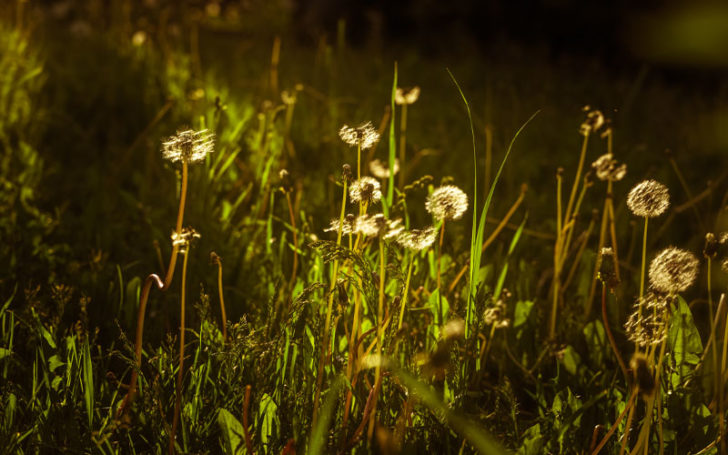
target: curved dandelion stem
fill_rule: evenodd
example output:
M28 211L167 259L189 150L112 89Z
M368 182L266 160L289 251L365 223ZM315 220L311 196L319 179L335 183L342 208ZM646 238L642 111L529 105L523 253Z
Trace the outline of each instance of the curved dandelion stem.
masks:
M603 281L602 284L602 303L601 307L604 326L610 345L619 364L621 370L625 378L626 383L629 384L629 378L626 367L622 359L611 331L608 318L606 306L606 292L607 286Z
M145 280L140 297L140 304L138 312L136 333L135 338L135 366L132 370L132 375L129 384L128 391L123 400L117 412L117 418L121 417L135 398L139 370L141 366L143 335L143 330L145 318L146 308L152 284L156 284L160 291L166 291L172 283L179 249L179 245L174 242L170 258L165 277L163 282L157 274L149 274ZM178 237L181 234L188 186L188 161L182 160L182 179L180 193L180 200L176 224L176 233Z

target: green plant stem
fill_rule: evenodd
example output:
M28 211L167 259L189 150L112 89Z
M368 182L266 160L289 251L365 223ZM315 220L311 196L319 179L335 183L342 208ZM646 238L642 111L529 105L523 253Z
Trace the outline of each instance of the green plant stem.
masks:
M560 171L557 175L557 226L556 241L554 251L554 275L552 287L553 287L553 296L552 305L549 323L549 340L555 339L556 317L558 306L558 300L560 292L560 272L559 268L560 260L560 253L563 235L562 228L562 177Z
M405 182L405 166L406 144L407 118L407 103L402 104L401 112L400 135L399 160L400 168L398 182L398 187L401 192L404 188Z
M628 374L627 369L622 359L613 336L610 327L607 313L606 302L606 290L607 288L604 282L602 282L602 303L601 307L604 326L610 345L619 364L621 370L625 379L626 383L629 384L629 378Z
M397 333L401 330L403 322L403 318L405 311L406 304L408 299L409 289L410 285L415 253L410 251L410 257L406 279L405 283L405 287L403 292L402 301L400 308L400 312L398 320Z
M376 412L379 393L382 385L381 372L381 368L383 357L384 299L384 289L386 281L385 277L386 269L386 260L384 242L380 237L379 242L380 268L379 293L377 312L377 350L378 356L375 368L375 388L367 435L370 441L372 437L376 420Z
M608 441L616 430L628 411L630 411L630 416L636 398L638 393L638 388L634 387L631 395L626 406L614 423L607 432L596 448L592 451L591 455L597 455Z
M135 366L132 370L132 375L129 384L128 391L117 411L117 418L121 417L126 411L133 401L136 393L139 370L141 366L143 335L143 331L147 304L152 285L155 284L162 291L166 291L172 283L179 250L179 246L173 243L173 246L164 281L156 274L152 274L148 275L144 282L140 296L140 304L137 317L137 325L135 339ZM188 163L183 160L182 169L182 178L180 194L180 199L176 224L176 233L178 237L181 233L186 202L186 197L188 186Z
M711 348L713 360L714 379L713 382L713 398L717 403L718 397L718 390L721 374L718 367L718 353L716 339L716 327L714 303L712 297L711 279L712 269L712 259L707 256L707 283L708 301L710 320L710 329L711 331L710 340L713 340L713 344Z
M580 155L577 171L570 195L565 214L563 221L566 222L571 218L571 214L575 199L576 195L579 185L583 169L589 136L589 133L586 133L583 140Z
M319 359L313 408L313 422L316 422L318 415L318 404L320 399L323 376L327 355L329 331L330 331L334 294L338 277L339 267L339 258L334 260L333 268L332 279L329 291L326 316L321 351ZM344 178L342 201L339 220L339 227L337 231L337 246L341 245L343 223L345 215L348 181Z
M218 287L220 304L221 312L221 317L223 340L225 343L227 340L227 322L226 311L224 301L223 289L222 274L222 260L218 255L213 253L214 254L213 258L216 263L218 267Z
M294 245L294 253L293 262L289 286L291 294L293 293L296 280L297 271L298 267L298 252L299 248L298 243L296 222L295 219L292 202L291 201L290 194L287 190L285 193L291 225L293 241Z
M438 318L439 316L438 324L443 324L442 298L441 281L441 260L443 243L446 220L443 218L442 222L439 240L438 252L436 268L436 281L438 293Z
M718 385L719 395L718 399L719 421L719 430L721 455L725 452L726 448L725 443L726 434L725 427L725 408L724 404L725 398L725 387L726 367L728 352L728 312L726 312L726 320L724 326L724 333L721 362L720 371L720 379Z
M189 249L184 254L182 269L180 300L180 332L179 365L176 383L176 397L175 408L170 436L169 447L169 454L174 455L175 451L175 435L180 418L182 394L182 387L184 371L185 325L186 274L189 255ZM187 244L187 249L190 247Z

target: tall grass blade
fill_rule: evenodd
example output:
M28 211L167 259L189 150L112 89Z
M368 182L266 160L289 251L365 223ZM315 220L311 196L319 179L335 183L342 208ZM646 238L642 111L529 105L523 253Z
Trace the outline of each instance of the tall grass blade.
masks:
M398 72L397 61L394 64L394 74L390 102L390 122L388 148L389 151L388 164L390 170L394 170L394 166L396 153L395 126L395 98L398 80ZM387 186L387 191L386 204L383 204L383 210L386 216L393 202L394 188L394 173L390 171Z

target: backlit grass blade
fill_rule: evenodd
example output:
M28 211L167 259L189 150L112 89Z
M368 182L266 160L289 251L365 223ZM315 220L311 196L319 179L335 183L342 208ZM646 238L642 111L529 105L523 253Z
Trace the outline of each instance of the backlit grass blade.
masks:
M397 63L395 61L394 68L394 73L390 104L391 113L390 118L389 140L388 147L389 152L388 165L390 170L387 187L386 204L383 204L383 210L386 216L393 202L394 188L394 171L393 173L396 153L395 126L395 99L398 75Z

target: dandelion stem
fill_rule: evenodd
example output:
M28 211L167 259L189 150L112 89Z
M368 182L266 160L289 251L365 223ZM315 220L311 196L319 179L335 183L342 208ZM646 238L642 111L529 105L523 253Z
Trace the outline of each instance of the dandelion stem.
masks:
M632 410L638 391L637 387L634 387L627 404L614 423L607 432L596 448L592 451L591 455L597 455L608 441L616 430L628 411L632 414Z
M439 240L438 253L436 269L436 279L438 294L438 316L439 318L438 323L441 324L443 323L442 299L441 282L441 262L443 242L446 220L443 218L442 222Z
M186 274L189 255L189 251L185 251L183 259L180 298L180 342L179 365L176 384L176 397L175 408L170 436L169 449L169 454L174 455L175 451L175 434L180 418L181 407L184 358L185 336L185 302L186 294L185 290L186 284Z
M296 280L297 271L298 267L298 252L299 248L298 243L296 222L290 196L290 194L287 190L285 193L289 214L291 224L293 241L294 247L294 252L293 263L289 287L292 294L293 292Z
M646 271L646 247L647 243L648 221L649 217L644 217L644 227L643 236L642 255L641 270L640 279L640 288L639 299L640 303L638 306L638 315L641 316L643 295L644 295L645 269Z
M143 330L145 318L146 308L152 284L156 284L160 291L166 291L172 283L179 250L179 246L174 242L164 281L156 274L149 274L145 280L140 297L140 304L138 312L136 333L135 338L135 367L133 368L128 390L117 412L117 418L121 417L126 411L133 401L136 393L139 370L141 366L143 335ZM181 234L186 201L186 196L188 185L188 164L186 160L182 160L182 179L180 193L180 200L176 224L176 233L177 237Z
M603 321L605 330L612 349L619 364L621 370L625 378L626 383L629 384L629 378L626 367L622 359L611 331L608 318L606 304L606 292L607 286L603 281L602 283L602 305L601 305Z

